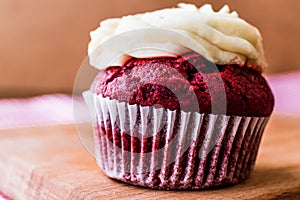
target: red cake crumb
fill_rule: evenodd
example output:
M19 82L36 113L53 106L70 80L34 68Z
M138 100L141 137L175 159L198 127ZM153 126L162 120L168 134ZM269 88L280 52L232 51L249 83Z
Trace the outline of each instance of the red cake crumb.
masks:
M210 113L243 116L254 116L261 117L270 115L273 109L274 103L274 99L271 91L266 81L260 72L246 66L230 65L216 65L210 62L202 56L194 52L189 52L177 57L130 58L126 63L121 66L115 66L109 67L104 71L100 71L93 84L91 89L94 93L101 94L105 97L144 106L160 106L171 110L196 111L208 114ZM226 95L221 95L225 88ZM220 87L221 83L225 87ZM226 109L226 114L224 110L224 106ZM224 104L226 100L226 107Z

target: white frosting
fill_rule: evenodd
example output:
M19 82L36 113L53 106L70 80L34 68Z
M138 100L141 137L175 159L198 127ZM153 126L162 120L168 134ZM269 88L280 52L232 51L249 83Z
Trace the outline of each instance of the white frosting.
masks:
M161 30L171 30L181 34L191 39L191 41L196 42L200 48L195 48L195 45L190 45L179 40L175 37L169 37L165 36L158 39L149 34L144 34L143 40L149 44L159 44L157 49L130 51L122 49L119 40L111 43L105 50L121 56L110 65L120 65L128 56L137 57L170 56L175 55L169 52L173 52L179 53L185 50L182 46L184 46L202 54L208 59L217 64L234 64L243 65L247 62L250 66L254 66L262 68L266 66L262 44L262 38L260 32L254 27L239 17L236 12L230 12L229 7L226 5L217 12L214 12L210 4L206 4L198 9L195 5L180 3L177 8L172 8L139 14L126 16L119 18L108 19L100 23L100 27L90 33L91 37L91 41L88 48L90 63L98 69L102 69L106 68L100 60L98 55L104 51L97 51L97 47L101 45L106 41L114 36L131 31L148 28L157 28ZM135 47L131 41L125 45ZM166 52L164 49L170 50Z

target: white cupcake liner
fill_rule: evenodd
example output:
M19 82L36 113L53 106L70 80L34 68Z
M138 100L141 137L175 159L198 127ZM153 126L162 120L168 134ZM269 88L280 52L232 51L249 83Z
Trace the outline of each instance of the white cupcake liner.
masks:
M229 185L237 183L248 177L253 168L262 134L269 117L245 117L195 113L181 111L179 112L161 108L156 108L149 106L130 105L124 102L104 98L100 95L85 92L84 96L92 115L95 132L95 153L98 164L109 177L133 184L147 187L163 189L195 189Z

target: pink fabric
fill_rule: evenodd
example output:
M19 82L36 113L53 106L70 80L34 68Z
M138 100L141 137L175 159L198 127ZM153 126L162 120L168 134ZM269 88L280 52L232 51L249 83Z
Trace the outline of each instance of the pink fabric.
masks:
M4 99L0 100L0 129L6 129L22 127L48 125L73 123L73 117L72 96L68 95L60 94L53 95L45 95L31 98L19 99Z
M1 195L0 193L0 200L9 200L9 198L4 196L5 195Z
M0 200L10 200L10 198L9 198L3 194L0 193Z
M275 97L275 110L277 113L286 114L300 115L300 71L298 72L288 73L284 74L274 75L267 78L271 88L274 93Z

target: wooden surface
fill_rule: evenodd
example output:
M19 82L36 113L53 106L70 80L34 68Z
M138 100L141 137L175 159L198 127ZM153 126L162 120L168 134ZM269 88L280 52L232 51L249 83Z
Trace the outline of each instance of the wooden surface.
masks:
M201 191L161 191L142 188L121 183L110 179L105 176L97 166L93 158L83 147L78 137L75 127L72 125L66 125L47 127L40 127L0 131L0 191L6 194L13 199L279 199L300 199L300 118L281 116L273 116L264 135L258 158L257 164L254 171L248 180L236 186L220 189Z

